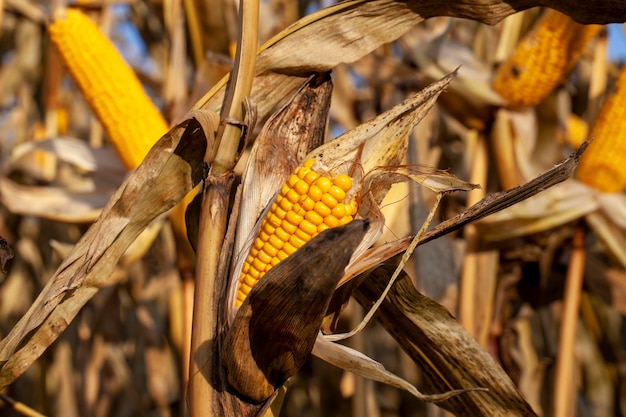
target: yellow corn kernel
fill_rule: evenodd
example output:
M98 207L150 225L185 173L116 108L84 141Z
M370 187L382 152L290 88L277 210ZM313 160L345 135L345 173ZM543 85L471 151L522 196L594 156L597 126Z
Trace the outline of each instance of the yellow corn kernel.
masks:
M319 233L329 228L345 224L353 219L352 214L356 214L356 199L345 203L346 193L352 188L352 181L349 176L342 174L331 179L313 170L314 160L308 160L292 174L281 188L281 193L271 205L260 226L260 231L242 268L237 295L236 306L240 307L252 287L251 282L256 282L267 271L294 252ZM282 220L279 227L274 227L278 218ZM269 233L272 228L274 233Z
M590 135L593 139L588 148L582 156L577 169L577 176L578 180L603 192L619 192L626 189L626 139L626 69L622 69L611 94L607 97L593 126Z
M599 33L601 25L583 25L574 21L569 17L552 9L548 9L538 20L529 33L521 40L513 54L499 66L495 73L493 81L493 88L497 92L513 106L534 106L543 100L558 84L562 82L580 56L588 42Z
M89 18L78 9L67 9L64 15L54 20L48 27L51 41L57 48L73 79L81 91L90 107L102 124L113 147L128 169L134 169L140 164L150 149L159 138L168 131L169 126L144 90L140 81L109 40Z

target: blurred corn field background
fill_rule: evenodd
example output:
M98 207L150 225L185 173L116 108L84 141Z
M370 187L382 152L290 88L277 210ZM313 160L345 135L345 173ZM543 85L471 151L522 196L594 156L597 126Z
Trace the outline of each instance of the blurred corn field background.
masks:
M519 204L418 248L404 269L422 293L445 307L502 367L538 416L626 416L626 153L626 74L619 56L608 52L615 46L626 49L622 26L583 25L552 9L529 8L491 25L468 19L435 16L415 25L396 40L332 71L333 90L327 129L330 139L363 124L458 68L458 74L411 135L404 165L442 169L482 188L444 195L435 223L451 218L489 194L524 184L566 158L588 138L594 137L574 177ZM7 336L131 171L138 167L152 145L231 71L239 37L238 2L225 0L80 0L74 1L0 0L0 163L0 235L8 243L0 249L5 272L0 277L0 340ZM186 416L196 255L187 241L184 210L194 194L153 223L125 253L107 281L75 317L57 340L18 378L0 393L49 416ZM432 416L452 415L403 391L367 380L313 358L289 381L280 416ZM394 184L381 205L386 224L377 246L416 234L435 201L435 194L416 184ZM392 372L420 387L423 373L378 322L373 322L345 343L383 363ZM260 45L301 18L334 3L312 1L262 0L257 37ZM353 299L337 319L338 330L353 329L365 312ZM239 181L250 146L250 138L234 171ZM249 134L254 139L268 118L265 110ZM8 403L0 402L0 416L20 416ZM620 9L610 21L626 21ZM70 30L79 30L80 36L68 41Z

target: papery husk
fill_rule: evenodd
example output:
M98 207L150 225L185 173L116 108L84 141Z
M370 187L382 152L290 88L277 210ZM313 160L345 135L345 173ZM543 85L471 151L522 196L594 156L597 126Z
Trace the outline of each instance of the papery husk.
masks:
M397 282L375 316L402 348L422 370L424 379L422 390L431 393L453 390L457 393L463 389L482 388L487 392L467 392L452 396L438 405L460 416L535 416L534 412L522 397L510 378L491 356L480 347L476 341L445 308L418 292L412 280L405 272L401 272ZM370 272L355 293L355 298L368 310L379 297L396 269L399 259L396 258Z
M141 166L133 172L113 196L91 228L86 232L51 278L27 312L0 343L0 389L7 386L35 361L71 322L80 309L101 288L109 283L109 279L120 257L151 221L171 208L202 180L202 163L206 149L214 146L214 132L219 124L217 115L204 111L196 111L162 138L152 149Z
M433 402L443 401L465 392L483 390L479 388L475 389L454 390L439 394L423 394L414 386L407 381L388 371L381 363L376 361L364 354L347 346L329 341L320 334L315 343L312 354L333 365L357 375L407 391L422 401Z
M490 216L476 224L484 241L498 241L514 237L536 233L551 229L582 217L598 209L600 204L594 197L593 192L590 188L574 180L568 180L526 200Z

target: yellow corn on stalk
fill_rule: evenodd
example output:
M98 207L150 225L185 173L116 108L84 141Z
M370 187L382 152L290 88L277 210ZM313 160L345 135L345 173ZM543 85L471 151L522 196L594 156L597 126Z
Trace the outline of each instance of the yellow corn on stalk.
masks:
M577 23L567 16L549 8L538 20L529 33L521 40L513 54L499 66L495 73L493 81L493 88L497 92L513 106L534 106L543 100L558 84L562 82L581 54L588 42L599 33L601 25L584 25Z
M590 136L593 140L581 158L577 171L578 180L603 192L618 192L626 189L626 67L620 74L613 90L604 103L592 128Z
M149 150L160 137L168 131L169 126L144 89L140 81L110 41L86 15L77 9L67 9L62 16L58 16L48 27L51 40L56 46L72 77L80 89L89 105L102 124L112 145L128 169L134 169L140 164Z
M239 281L236 303L237 308L242 304L251 289L265 273L318 234L324 230L346 224L352 221L357 211L357 204L355 199L346 202L347 192L352 188L352 180L347 174L341 174L331 178L313 170L314 160L307 160L289 177L264 218L248 255L243 265Z

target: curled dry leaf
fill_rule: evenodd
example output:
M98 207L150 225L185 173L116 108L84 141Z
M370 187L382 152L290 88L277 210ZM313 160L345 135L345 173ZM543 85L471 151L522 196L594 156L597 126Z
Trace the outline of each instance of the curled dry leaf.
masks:
M369 226L369 220L354 220L346 225L329 229L321 233L293 254L266 273L239 308L225 339L222 352L222 362L227 369L228 381L240 394L256 402L267 400L283 383L300 369L309 357L331 296L349 261L353 252L364 236Z
M569 180L555 186L544 192L497 213L476 224L484 239L488 241L498 241L513 237L546 231L582 217L600 208L598 202L594 197L594 192L588 187L574 180Z
M381 323L424 372L423 390L427 392L440 392L452 389L465 389L479 387L486 388L486 392L469 392L448 398L438 404L458 415L468 416L503 415L534 416L534 412L522 397L513 383L499 365L478 344L449 313L446 309L417 291L411 279L406 273L403 273L382 304L376 316ZM355 294L357 299L364 307L369 308L378 298L396 267L397 260L381 266L372 271L358 288Z
M23 317L0 343L0 389L4 388L28 368L71 322L80 309L101 287L105 286L120 257L143 230L157 217L179 202L203 177L202 166L206 149L214 146L214 134L218 124L218 116L209 112L197 111L167 134L154 146L143 163L124 183L105 207L97 220L76 245Z
M419 241L418 245L424 244L444 235L460 229L466 225L480 220L510 207L571 178L581 156L585 150L589 142L587 141L573 154L561 163L525 184L505 191L489 195L464 211L449 219L442 222L427 232ZM402 252L407 249L414 237L411 236L367 250L362 258L348 266L344 279L338 285L342 285L356 276L373 268L380 263Z

